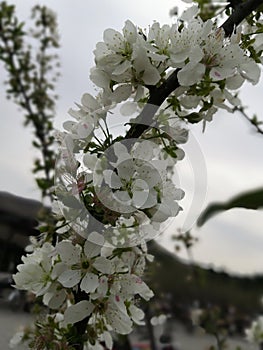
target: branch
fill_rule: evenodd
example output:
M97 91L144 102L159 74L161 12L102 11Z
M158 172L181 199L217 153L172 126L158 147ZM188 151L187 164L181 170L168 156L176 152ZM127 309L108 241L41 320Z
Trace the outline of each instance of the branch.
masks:
M127 132L125 137L126 139L133 138L139 138L149 127L153 122L153 118L156 112L161 105L166 99L174 90L180 86L177 77L178 69L172 73L164 83L158 87L152 87L150 91L150 95L147 103L138 117L137 116L136 124L133 124ZM229 17L223 24L220 28L223 28L226 36L231 35L235 27L239 24L253 11L263 4L263 0L249 0L245 3L242 3L235 7L234 11Z
M19 22L15 14L15 6L10 6L3 2L0 7L0 59L3 63L8 75L6 83L8 85L7 96L12 98L16 104L24 110L25 114L25 125L31 124L34 128L34 134L36 138L33 142L33 146L37 148L41 153L41 158L35 159L34 173L43 172L43 174L40 178L36 177L36 182L42 193L42 198L47 196L51 198L51 194L49 190L53 184L53 169L55 161L55 154L53 148L53 138L50 133L53 128L52 120L54 115L55 101L56 97L49 94L54 88L54 82L57 75L51 76L51 61L55 64L56 56L53 54L48 54L48 50L52 50L58 47L56 32L56 23L54 15L44 7L37 6L33 8L32 12L35 23L35 28L30 37L24 30L24 24ZM39 40L39 48L34 56L35 51L26 45L26 41L27 37Z
M252 117L252 118L248 116L247 112L246 114L243 107L237 107L233 109L234 113L236 111L240 112L245 118L246 119L256 128L257 132L263 135L263 129L261 129L259 125L263 123L263 122L257 120L256 116Z
M227 7L226 8L232 7L230 8L234 9L237 7L238 7L240 0L229 0L229 5L227 5Z
M249 0L244 3L241 3L237 6L235 8L233 12L230 16L224 23L224 24L220 27L224 29L225 33L226 36L230 36L233 32L236 26L240 24L252 11L256 10L259 6L263 4L263 0Z
M152 124L153 118L155 114L159 107L165 100L176 88L180 86L178 80L177 75L179 70L175 70L161 86L152 88L149 99L147 103L140 114L137 119L137 123L132 125L126 134L126 138L137 138L142 135L143 132L148 129L148 127ZM141 121L144 124L140 124Z

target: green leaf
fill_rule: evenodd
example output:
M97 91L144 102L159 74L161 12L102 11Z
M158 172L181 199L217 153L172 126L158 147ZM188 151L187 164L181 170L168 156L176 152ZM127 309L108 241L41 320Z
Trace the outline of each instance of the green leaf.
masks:
M194 112L186 116L183 117L189 121L187 122L191 122L189 123L194 124L200 122L203 118L202 119L202 115L203 114Z
M206 222L213 216L221 212L234 208L243 208L257 210L255 209L263 208L263 188L258 188L260 189L253 190L239 195L224 203L213 203L208 206L201 215L198 220L197 223L198 226L202 226Z
M46 190L50 188L53 184L53 182L45 178L36 178L36 180L38 187L42 190Z

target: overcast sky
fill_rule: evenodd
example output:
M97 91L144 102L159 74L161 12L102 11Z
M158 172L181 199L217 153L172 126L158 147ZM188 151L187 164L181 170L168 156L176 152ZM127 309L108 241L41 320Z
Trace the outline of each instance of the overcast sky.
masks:
M262 186L263 164L262 160L263 138L255 133L252 126L238 114L232 115L221 111L215 117L213 122L208 125L205 134L201 130L201 125L192 128L191 142L186 147L186 159L180 166L178 172L181 186L186 190L186 198L182 204L186 209L182 215L174 220L165 233L157 239L168 248L174 249L169 237L181 226L190 227L202 207L212 201L223 201L240 192ZM57 106L55 125L60 128L63 121L68 119L67 110L79 101L84 92L94 93L94 89L89 80L89 70L93 65L93 51L97 42L102 39L103 30L110 27L121 30L127 18L143 28L155 20L170 24L169 10L180 2L165 0L160 1L146 0L142 1L110 0L85 1L81 0L44 0L37 3L46 4L57 13L61 40L60 54L62 65L61 71L62 75L59 81L57 90L60 97ZM218 215L200 229L193 228L192 233L198 236L199 241L193 252L195 260L234 272L245 273L262 272L263 260L262 248L263 244L263 213L237 209ZM0 190L7 191L20 196L39 199L39 191L35 185L31 172L33 159L36 154L31 145L32 136L30 130L23 127L23 118L16 106L5 100L3 80L4 74L3 66L0 66L0 96L1 114L0 143L1 155ZM244 104L249 107L247 111L251 114L256 113L262 120L262 80L258 86L246 85L241 94ZM38 2L30 0L16 0L7 2L16 4L19 16L25 20L29 18L30 8ZM193 193L201 185L201 196L193 199L198 205L198 211L192 209ZM201 198L206 190L206 199ZM200 165L203 161L205 166Z

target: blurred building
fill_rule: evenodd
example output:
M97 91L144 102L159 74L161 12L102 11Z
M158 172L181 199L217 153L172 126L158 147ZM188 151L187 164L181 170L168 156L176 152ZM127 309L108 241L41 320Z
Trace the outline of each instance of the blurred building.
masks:
M24 253L24 247L28 244L30 235L36 235L38 231L36 230L37 222L36 218L39 211L42 207L41 203L35 200L23 198L16 196L6 192L0 192L0 243L1 247L0 262L0 271L14 272L17 264L20 263L21 257Z

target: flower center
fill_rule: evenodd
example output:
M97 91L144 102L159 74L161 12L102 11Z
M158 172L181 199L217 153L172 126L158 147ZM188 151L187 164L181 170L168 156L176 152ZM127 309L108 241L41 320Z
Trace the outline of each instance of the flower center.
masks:
M82 268L86 270L88 269L90 265L89 261L83 261L82 264Z

